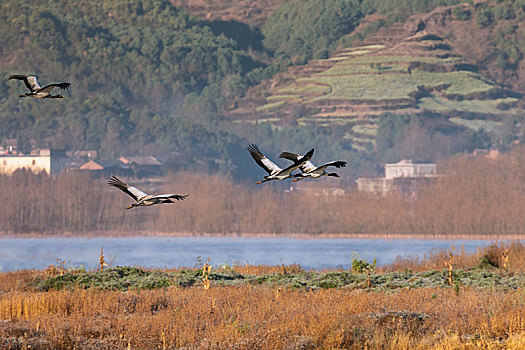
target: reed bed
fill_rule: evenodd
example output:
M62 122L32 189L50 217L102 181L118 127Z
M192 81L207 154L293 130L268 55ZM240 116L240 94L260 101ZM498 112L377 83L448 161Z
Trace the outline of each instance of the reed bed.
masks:
M483 265L487 267L500 268L517 273L521 273L525 272L525 245L518 241L504 241L502 242L495 242L488 246L483 248L479 248L476 252L470 254L465 251L464 247L454 247L444 250L433 250L425 254L422 258L414 257L404 257L398 256L395 261L381 268L382 272L407 270L416 271L438 270L443 268L446 262L450 260L451 253L454 258L454 265L456 269L468 270Z
M70 291L34 292L14 292L0 296L0 338L4 339L3 348L21 348L22 344L44 349L100 348L165 349L185 348L244 349L271 349L398 348L413 349L428 348L443 349L480 347L519 349L525 346L525 300L522 289L509 292L482 291L468 288L457 293L451 288L435 288L399 291L393 294L343 290L322 290L316 291L284 290L256 287L220 287L207 290L196 288L120 292L78 289Z
M321 235L365 235L408 237L474 238L521 237L525 236L525 148L521 147L495 160L484 157L455 157L438 164L440 176L431 184L419 186L417 197L408 198L394 193L388 196L375 196L358 191L346 181L333 181L326 179L299 182L295 190L286 192L276 186L239 183L218 175L206 175L182 172L166 176L162 186L151 184L139 184L145 191L189 193L188 199L180 203L130 210L123 209L133 200L119 191L106 185L106 179L91 178L84 174L66 174L53 177L20 173L0 178L0 209L0 234L26 234L43 235L51 233L83 235L87 233L136 235L145 234L234 234L261 234L284 235L296 234Z

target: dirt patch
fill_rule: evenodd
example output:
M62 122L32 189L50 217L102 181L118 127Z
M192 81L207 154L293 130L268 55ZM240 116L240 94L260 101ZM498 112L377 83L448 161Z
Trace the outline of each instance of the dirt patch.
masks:
M209 21L235 21L259 27L263 24L271 12L280 6L283 0L260 0L256 1L250 0L240 0L236 1L224 0L170 0L173 5L182 7L196 17Z

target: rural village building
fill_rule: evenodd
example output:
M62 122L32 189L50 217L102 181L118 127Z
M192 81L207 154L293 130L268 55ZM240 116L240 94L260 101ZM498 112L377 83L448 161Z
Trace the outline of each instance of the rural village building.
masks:
M66 168L66 156L64 150L48 149L41 149L30 154L22 155L8 154L0 155L0 174L12 175L17 169L25 169L35 173L45 172L49 175L57 174L58 173Z
M128 156L124 157L120 157L119 161L123 164L129 167L133 173L134 177L138 178L142 177L159 176L162 174L162 163L156 158L152 156Z
M111 176L113 175L131 177L150 177L162 175L162 167L163 163L153 156L128 156L113 160L103 160L97 159L98 155L97 150L81 150L69 151L54 149L36 149L27 154L20 153L17 147L18 143L17 139L4 139L0 145L0 175L12 175L17 169L25 169L36 174L44 172L49 175L53 175L62 171L75 172L88 172L96 176Z
M418 185L427 184L436 178L436 164L432 163L414 163L410 160L405 159L395 163L385 164L385 178L359 178L356 180L359 191L367 192L372 194L385 195L394 192L399 192L406 196L413 196L417 191Z
M129 166L124 165L120 162L116 161L100 160L90 160L82 165L77 169L80 171L88 171L95 175L99 176L103 176L107 177L115 175L126 176L131 176L131 171Z
M96 159L98 156L98 152L95 150L77 150L75 151L66 151L66 155L71 158L83 159L85 160L92 159Z

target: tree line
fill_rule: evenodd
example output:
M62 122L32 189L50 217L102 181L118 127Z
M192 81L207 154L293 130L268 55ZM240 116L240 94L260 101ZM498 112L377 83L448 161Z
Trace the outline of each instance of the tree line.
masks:
M324 179L317 182L304 180L304 185L290 192L276 186L256 186L251 183L239 183L220 175L208 175L183 172L169 174L161 186L143 185L137 186L148 192L172 192L191 195L185 200L174 204L124 210L133 200L116 189L105 185L104 179L96 179L84 174L65 174L52 177L19 171L10 177L0 176L0 232L7 234L33 233L38 234L163 234L168 233L203 234L314 234L445 235L484 235L488 236L524 234L525 230L525 148L521 147L497 159L489 159L483 156L472 157L460 156L449 159L438 164L440 175L435 182L420 187L417 198L406 198L395 193L387 196L376 196L356 191L355 187ZM344 193L335 194L334 189L344 190Z

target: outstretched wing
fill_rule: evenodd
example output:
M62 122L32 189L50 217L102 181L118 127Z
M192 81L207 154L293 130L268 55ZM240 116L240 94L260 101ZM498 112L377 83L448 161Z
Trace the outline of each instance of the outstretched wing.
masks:
M301 156L297 154L289 152L283 152L280 154L280 158L291 160L295 162L299 160ZM315 170L315 166L311 161L307 161L304 165L300 167L300 170L304 173L309 172Z
M295 160L293 164L286 168L281 171L280 174L290 174L295 170L304 166L310 160L313 155L314 151L314 149L309 150L304 156L300 156Z
M172 194L159 194L161 195L156 195L151 198L163 200L163 202L172 202L170 199L180 200L184 200L189 194L184 195Z
M67 82L62 82L60 83L55 83L47 85L37 91L40 92L45 92L49 93L54 87L58 87L63 90L65 90L69 88L71 84Z
M282 152L279 157L282 158L288 159L294 161L296 161L300 156L297 154L289 152Z
M10 75L8 79L12 79L23 80L26 86L31 92L35 92L41 89L41 87L38 82L36 77L34 76L20 75Z
M116 187L123 191L136 200L145 196L147 196L147 194L137 188L133 186L131 186L123 182L114 176L112 176L108 181L108 185Z
M337 168L341 168L346 167L347 163L346 161L332 161L325 164L324 164L316 169L315 168L316 172L318 172L322 173L327 167L332 166L336 167Z
M251 144L246 148L250 153L252 157L260 167L261 167L270 174L276 173L281 171L282 169L275 164L265 156L262 153L255 144Z

